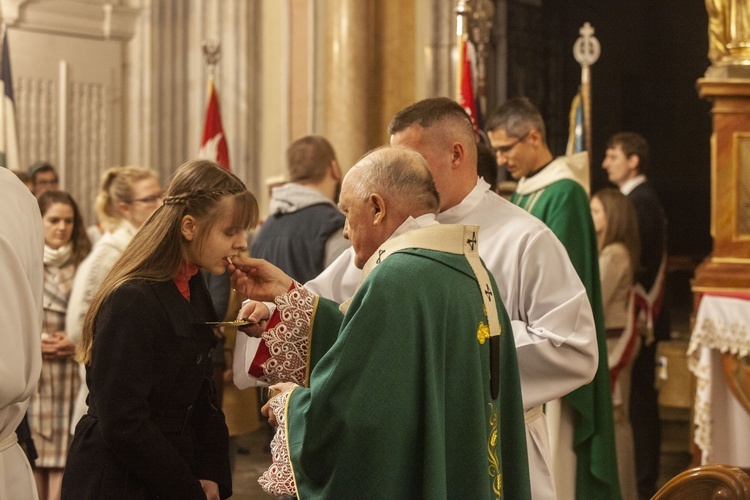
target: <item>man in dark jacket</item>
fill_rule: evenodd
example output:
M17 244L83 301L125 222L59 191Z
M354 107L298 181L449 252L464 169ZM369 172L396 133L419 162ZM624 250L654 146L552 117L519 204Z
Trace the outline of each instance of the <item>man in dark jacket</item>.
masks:
M320 136L305 136L293 142L287 151L287 174L289 182L273 189L268 217L252 242L251 255L272 262L297 281L304 283L315 277L350 245L342 233L345 218L335 206L342 177L333 147L326 139Z
M634 438L636 467L639 495L643 498L650 498L656 491L660 449L660 423L658 411L657 392L654 386L656 341L669 339L669 312L661 305L664 295L666 251L666 221L663 210L655 191L645 176L649 158L649 147L647 141L639 134L632 132L621 132L611 137L608 143L603 167L607 172L610 181L618 186L621 192L627 195L633 203L637 217L641 243L641 256L637 272L636 299L640 310L639 323L646 328L639 328L643 335L642 346L633 366L631 380L630 415Z

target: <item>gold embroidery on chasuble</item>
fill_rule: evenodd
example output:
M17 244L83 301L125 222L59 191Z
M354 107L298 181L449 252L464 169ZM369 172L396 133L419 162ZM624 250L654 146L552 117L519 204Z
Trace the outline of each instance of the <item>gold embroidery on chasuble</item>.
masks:
M490 333L489 326L484 323L480 321L477 331L477 338L480 345L484 345L485 341L490 338Z
M501 466L497 451L499 437L498 433L499 421L499 415L493 403L489 403L490 409L490 431L487 448L488 454L488 472L490 477L493 478L492 484L493 492L497 498L502 498L502 493L503 489L502 480Z
M480 345L483 345L490 336L490 331L489 326L484 323L480 321L477 331L477 338ZM498 330L498 335L502 334L502 325L499 325Z

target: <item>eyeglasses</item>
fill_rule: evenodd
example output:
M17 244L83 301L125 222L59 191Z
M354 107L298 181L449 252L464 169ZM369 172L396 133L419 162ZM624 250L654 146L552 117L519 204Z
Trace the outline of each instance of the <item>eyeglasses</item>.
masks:
M58 185L59 181L58 179L45 180L43 179L44 180L39 180L35 182L36 185L43 186L54 186Z
M493 148L496 154L506 154L509 152L520 143L524 142L531 132L531 130L529 130L515 141L509 145L499 146Z
M160 194L153 195L146 197L137 199L133 199L130 203L140 202L141 203L152 204L158 201L159 200L163 199L164 195L163 193L158 193Z

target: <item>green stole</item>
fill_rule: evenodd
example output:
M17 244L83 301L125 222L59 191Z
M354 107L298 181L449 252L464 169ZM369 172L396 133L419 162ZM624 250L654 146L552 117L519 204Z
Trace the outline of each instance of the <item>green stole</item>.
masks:
M525 195L512 194L511 201L543 221L564 245L572 263L585 287L593 312L596 329L599 357L598 370L592 382L568 394L564 398L575 410L577 417L574 435L574 445L577 458L576 485L576 498L582 500L620 498L613 416L606 345L606 335L601 297L601 285L598 266L598 252L594 228L590 213L588 196L578 183L568 178L553 182L544 188Z

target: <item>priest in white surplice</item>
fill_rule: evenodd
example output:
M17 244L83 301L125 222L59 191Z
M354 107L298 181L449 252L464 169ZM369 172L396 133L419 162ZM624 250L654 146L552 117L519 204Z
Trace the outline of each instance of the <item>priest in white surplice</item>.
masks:
M447 98L431 98L419 102L397 113L390 124L391 144L416 150L426 159L441 197L441 211L436 220L448 224L471 224L480 226L480 256L497 281L500 294L511 320L517 351L526 421L527 445L533 498L544 499L556 498L551 469L550 449L546 423L541 405L558 398L591 381L596 371L598 360L597 344L592 311L584 288L562 244L542 222L491 191L488 184L477 176L477 151L473 128L469 117L457 103ZM347 251L320 275L305 286L320 296L342 303L353 295L361 273L353 264L353 252ZM247 373L255 354L256 339L250 339L246 349L238 342L235 351L235 383L242 388L257 383Z
M29 462L24 452L18 444L15 431L24 416L41 371L42 360L41 354L43 268L43 252L44 244L41 215L37 202L26 186L8 169L0 167L0 239L0 282L5 290L0 301L0 317L4 321L0 331L0 363L0 499L37 499L37 491Z

